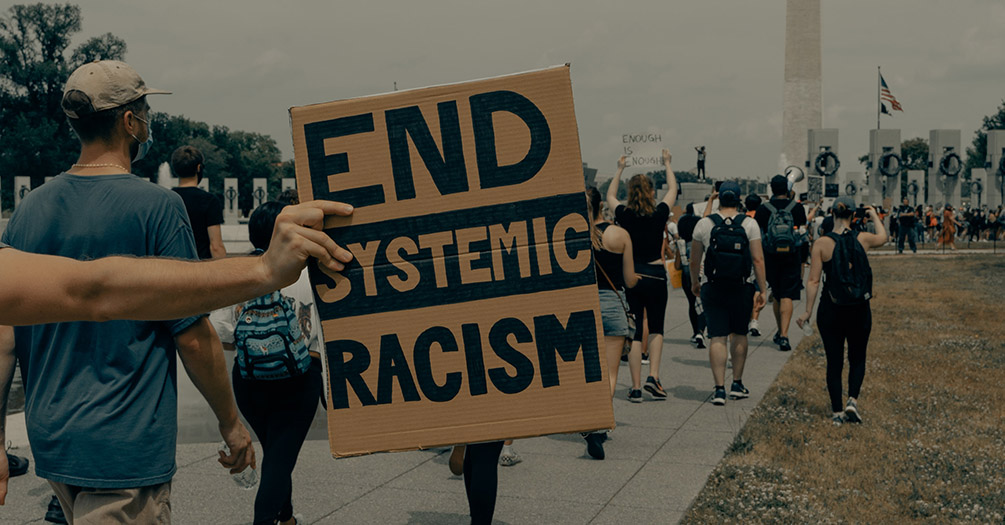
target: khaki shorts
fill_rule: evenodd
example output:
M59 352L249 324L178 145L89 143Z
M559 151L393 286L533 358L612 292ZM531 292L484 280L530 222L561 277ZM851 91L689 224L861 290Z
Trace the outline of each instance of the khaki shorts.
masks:
M171 482L137 488L103 489L75 486L49 481L60 503L69 525L112 524L170 524L171 520L170 498Z

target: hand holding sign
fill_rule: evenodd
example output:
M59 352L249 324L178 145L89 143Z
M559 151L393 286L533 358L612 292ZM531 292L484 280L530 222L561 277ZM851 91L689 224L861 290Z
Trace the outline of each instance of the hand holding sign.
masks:
M261 259L264 271L274 285L278 288L291 284L299 278L308 258L314 257L323 265L335 271L344 270L344 264L352 261L352 254L334 242L328 235L321 231L326 214L345 216L352 215L353 207L347 204L328 201L314 201L284 208L277 218L269 249Z
M626 158L623 154L617 162L617 166L618 170L623 170L626 166Z
M671 163L672 156L668 149L663 148L662 152L662 156L664 165L669 167Z

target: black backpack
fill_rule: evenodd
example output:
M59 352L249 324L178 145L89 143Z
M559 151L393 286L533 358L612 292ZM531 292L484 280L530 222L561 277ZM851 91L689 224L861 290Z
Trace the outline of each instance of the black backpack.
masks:
M858 231L847 230L841 235L831 232L825 234L836 242L830 262L830 270L826 276L825 289L834 304L841 305L852 305L866 303L872 296L872 271L865 250L857 240Z
M742 284L750 275L752 268L752 262L747 235L742 225L743 220L749 218L740 212L736 217L724 219L720 214L714 214L709 216L713 223L709 245L705 258L705 273L710 282L717 283Z
M781 209L777 209L770 201L763 204L771 213L766 228L763 233L763 245L766 253L794 253L797 247L801 245L801 240L795 229L794 218L792 211L796 204L796 200L791 200L788 205Z

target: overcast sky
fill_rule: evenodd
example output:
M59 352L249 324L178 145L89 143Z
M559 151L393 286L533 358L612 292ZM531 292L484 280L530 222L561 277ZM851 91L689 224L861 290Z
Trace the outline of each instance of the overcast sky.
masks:
M555 2L515 0L489 2L437 0L383 2L171 0L167 1L89 0L83 3L83 30L75 42L110 31L128 42L127 59L151 86L175 91L175 95L151 98L153 109L238 129L266 133L276 139L285 159L293 157L288 107L392 91L394 81L402 89L495 76L571 62L574 94L584 162L600 169L599 179L610 175L620 152L621 133L652 128L665 130L677 171L695 167L694 145L708 146L708 175L766 178L777 172L780 153L785 15L785 0L598 1L574 0ZM868 130L876 126L877 64L905 111L883 119L883 128L901 128L903 138L926 137L932 128L961 129L965 148L984 116L994 111L1005 96L1005 4L1000 0L826 0L822 1L823 125L840 129L839 150L844 169L858 170L856 158L868 151ZM0 0L5 12L10 0Z

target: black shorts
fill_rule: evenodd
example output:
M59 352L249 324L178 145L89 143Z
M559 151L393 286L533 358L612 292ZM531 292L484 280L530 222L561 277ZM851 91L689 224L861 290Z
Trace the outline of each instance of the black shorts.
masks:
M754 284L746 283L742 285L727 285L711 283L707 283L701 286L701 299L709 337L725 337L731 334L746 335L753 308Z
M793 254L765 254L765 260L766 280L773 297L779 299L784 298L798 300L802 289L802 261L799 253Z

